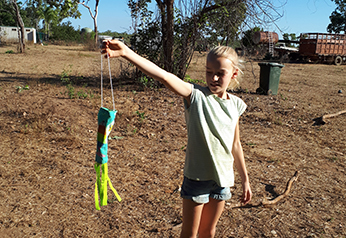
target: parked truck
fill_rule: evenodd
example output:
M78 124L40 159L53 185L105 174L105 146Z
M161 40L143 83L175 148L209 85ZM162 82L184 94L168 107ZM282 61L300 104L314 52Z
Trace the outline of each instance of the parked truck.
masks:
M276 52L279 57L288 57L292 60L299 60L319 62L333 63L339 65L346 62L346 34L317 33L302 33L299 38L299 41L277 40L278 44L274 47L274 51ZM275 33L270 34L267 32L256 33L253 39L256 44L268 44L268 37ZM299 45L299 49L295 49L291 47L285 47L284 43L294 43Z
M346 62L346 34L317 33L304 33L300 35L299 46L299 50L298 52L300 56L306 59L313 61L318 61L331 63L335 63L336 65L340 65L344 62Z

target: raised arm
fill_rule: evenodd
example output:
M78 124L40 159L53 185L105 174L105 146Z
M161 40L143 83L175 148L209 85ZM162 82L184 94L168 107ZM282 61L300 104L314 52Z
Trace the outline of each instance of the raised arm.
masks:
M137 54L129 48L123 43L117 40L113 40L111 41L104 41L103 44L101 53L105 54L106 52L112 58L120 57L124 58L133 64L144 73L149 76L159 81L172 91L178 95L182 96L188 101L190 101L190 97L192 90L190 83L185 82L173 74L166 71L156 65L150 61L144 58Z
M242 195L241 202L245 204L249 203L252 197L252 191L251 191L249 179L245 163L243 151L241 144L239 130L239 121L238 121L236 126L233 145L232 152L234 158L234 162L239 173L242 181L243 194Z

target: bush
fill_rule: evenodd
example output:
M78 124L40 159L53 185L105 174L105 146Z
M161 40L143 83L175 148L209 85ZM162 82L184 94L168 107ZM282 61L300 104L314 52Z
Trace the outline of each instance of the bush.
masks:
M90 32L92 33L82 33L81 36L81 41L83 44L85 49L89 51L94 51L99 50L99 45L97 44L95 44L95 32Z
M64 23L54 26L52 26L51 31L51 35L50 39L53 40L59 41L76 42L81 42L81 35L79 30L75 30L70 21Z

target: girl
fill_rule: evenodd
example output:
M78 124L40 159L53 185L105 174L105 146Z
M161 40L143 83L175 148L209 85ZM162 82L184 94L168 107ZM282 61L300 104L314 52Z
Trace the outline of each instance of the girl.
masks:
M244 205L250 202L252 195L239 134L239 118L246 108L246 104L239 98L226 92L229 86L235 86L238 82L236 78L239 72L238 63L238 57L235 51L231 48L223 46L217 47L210 51L207 57L206 68L206 77L207 87L191 84L164 70L134 52L120 41L113 40L103 42L101 54L107 53L109 57L123 57L132 63L144 73L162 83L169 89L178 95L182 96L184 100L188 137L184 171L184 179L181 190L181 195L183 199L183 222L181 234L181 238L190 237L214 237L217 223L224 208L225 200L230 199L231 195L229 187L234 185L234 179L233 164L235 164L241 178L243 191L241 201Z

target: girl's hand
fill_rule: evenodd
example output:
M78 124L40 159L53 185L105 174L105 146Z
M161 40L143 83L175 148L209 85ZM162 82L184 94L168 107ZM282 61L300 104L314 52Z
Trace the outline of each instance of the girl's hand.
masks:
M243 193L241 199L241 203L243 203L245 205L250 202L252 197L252 193L249 182L246 182L242 184L243 189Z
M125 44L120 41L116 40L104 40L101 47L101 54L106 54L105 56L107 59L107 54L110 58L114 58L121 57L125 56L126 51L128 48Z

